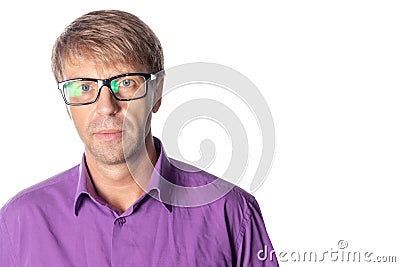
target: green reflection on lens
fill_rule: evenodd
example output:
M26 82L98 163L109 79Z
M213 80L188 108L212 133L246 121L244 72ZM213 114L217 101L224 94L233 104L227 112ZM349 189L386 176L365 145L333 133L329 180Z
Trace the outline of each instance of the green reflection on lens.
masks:
M69 82L71 83L66 83L64 86L64 88L68 91L68 95L71 97L75 97L80 96L82 95L81 84L77 82Z
M112 90L115 94L118 93L118 86L117 82L113 80L112 82L111 80L111 88Z

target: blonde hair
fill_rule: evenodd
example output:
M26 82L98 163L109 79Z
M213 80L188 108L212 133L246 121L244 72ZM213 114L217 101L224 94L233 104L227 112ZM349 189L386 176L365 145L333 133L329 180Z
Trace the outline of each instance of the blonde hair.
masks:
M54 45L51 58L53 74L58 82L62 80L63 74L63 69L66 63L70 63L77 59L89 60L103 64L114 64L139 65L144 67L152 73L156 73L164 69L164 61L162 48L159 40L151 29L141 20L136 16L127 12L115 10L101 10L88 13L80 17L71 23L57 39Z

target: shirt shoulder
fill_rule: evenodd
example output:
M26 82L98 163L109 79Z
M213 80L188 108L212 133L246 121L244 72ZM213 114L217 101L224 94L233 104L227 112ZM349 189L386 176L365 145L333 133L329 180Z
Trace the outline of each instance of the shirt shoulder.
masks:
M176 160L170 159L171 165L169 176L171 182L179 187L188 188L187 192L178 189L177 194L189 199L192 197L199 200L199 206L210 212L205 214L209 214L215 217L219 217L226 222L234 233L238 235L241 230L251 218L251 215L255 212L260 212L258 204L254 196L242 188L228 181L214 175L204 170L201 170L193 166ZM191 191L189 190L194 187L200 189Z
M76 191L76 187L79 170L79 164L65 171L51 177L27 188L21 191L9 200L7 202L0 210L0 217L5 217L5 215L9 216L15 213L21 214L24 210L29 209L35 206L39 206L44 207L50 205L54 205L61 201L69 201L73 202L74 195Z

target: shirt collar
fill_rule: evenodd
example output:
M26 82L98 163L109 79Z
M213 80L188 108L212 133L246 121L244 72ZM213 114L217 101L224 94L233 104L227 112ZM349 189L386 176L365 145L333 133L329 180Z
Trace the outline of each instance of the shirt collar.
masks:
M146 192L154 198L160 201L169 212L172 212L172 206L169 204L171 199L171 190L168 190L168 186L163 186L165 180L170 176L171 164L166 154L163 146L161 141L157 138L153 136L153 139L157 153L159 155L151 176L147 187ZM82 202L85 197L90 197L92 200L100 202L101 204L105 204L105 201L100 197L96 193L92 182L89 175L87 166L86 164L85 155L83 155L82 160L79 166L78 182L75 196L74 201L74 211L75 215L77 215Z

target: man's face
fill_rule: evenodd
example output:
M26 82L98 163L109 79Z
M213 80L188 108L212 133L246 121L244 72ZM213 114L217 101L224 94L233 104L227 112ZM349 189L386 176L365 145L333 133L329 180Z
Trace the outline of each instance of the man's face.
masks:
M150 82L148 89L147 95L143 98L131 101L119 101L114 98L106 86L103 86L97 101L91 104L80 106L68 106L68 112L75 125L77 131L85 146L85 152L95 159L95 160L104 164L117 164L125 162L125 156L131 157L139 154L145 152L145 137L149 134L151 118L151 113L157 111L161 102L159 98L160 91L153 89ZM106 79L124 73L133 73L137 72L148 73L145 68L122 65L108 67L97 63L80 60L72 64L68 64L64 69L64 80L76 78L87 78ZM130 140L124 144L124 149L122 139L124 134L124 140Z

